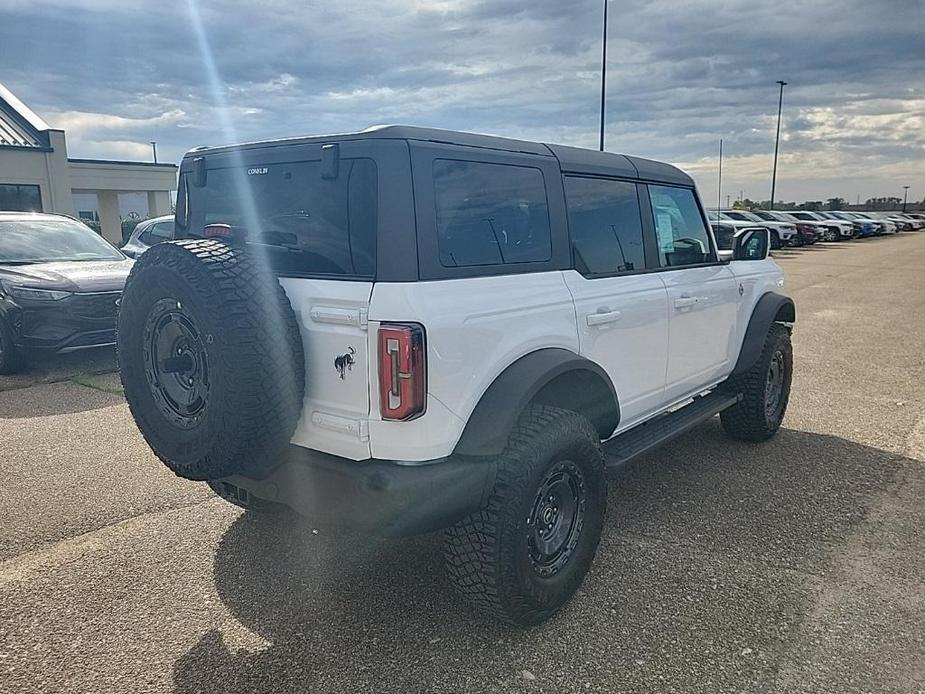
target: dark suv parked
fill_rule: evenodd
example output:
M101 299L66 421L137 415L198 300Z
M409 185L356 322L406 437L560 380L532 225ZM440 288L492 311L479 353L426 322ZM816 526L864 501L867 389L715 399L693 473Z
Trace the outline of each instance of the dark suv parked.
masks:
M60 352L115 344L114 333L119 301L132 261L83 223L65 216L48 214L0 212L0 373L11 373L19 369L26 355L35 351Z

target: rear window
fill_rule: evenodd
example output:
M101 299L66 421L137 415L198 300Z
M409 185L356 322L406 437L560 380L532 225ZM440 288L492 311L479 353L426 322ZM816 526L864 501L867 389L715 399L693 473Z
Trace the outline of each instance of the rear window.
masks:
M645 263L642 226L636 184L628 182L567 176L564 181L574 262L576 269L585 276L604 275L645 269Z
M370 158L341 159L338 176L332 179L322 178L319 161L264 164L250 162L244 167L208 169L205 188L189 187L189 234L199 236L208 224L228 224L235 235L245 239L247 246L263 253L272 269L279 274L295 276L326 276L371 279L375 276L376 260L378 182L376 165Z
M550 222L543 174L538 168L501 164L437 159L433 168L436 209L436 222L440 262L445 267L500 265L549 261L551 256Z

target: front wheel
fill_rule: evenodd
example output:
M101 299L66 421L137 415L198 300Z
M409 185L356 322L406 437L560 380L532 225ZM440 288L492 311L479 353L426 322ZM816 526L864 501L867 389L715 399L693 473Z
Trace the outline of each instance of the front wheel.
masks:
M721 413L721 422L726 434L735 439L754 442L766 441L777 432L785 415L791 388L793 357L789 330L783 324L773 323L770 328L760 357L749 371L731 380L729 387L742 395L740 402Z
M445 560L448 576L459 592L477 607L509 623L523 625L538 624L554 615L577 590L589 569L599 543L606 507L606 484L598 434L586 418L574 412L547 406L530 406L519 419L497 464L497 474L485 508L446 531Z

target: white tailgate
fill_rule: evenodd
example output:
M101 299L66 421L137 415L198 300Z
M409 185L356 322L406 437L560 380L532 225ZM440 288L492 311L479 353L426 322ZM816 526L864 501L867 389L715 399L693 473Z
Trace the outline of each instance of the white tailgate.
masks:
M280 278L280 282L288 296L299 323L305 359L306 373L305 395L302 413L291 443L356 460L370 458L368 421L369 417L369 355L367 321L369 301L373 286L371 282L290 278Z

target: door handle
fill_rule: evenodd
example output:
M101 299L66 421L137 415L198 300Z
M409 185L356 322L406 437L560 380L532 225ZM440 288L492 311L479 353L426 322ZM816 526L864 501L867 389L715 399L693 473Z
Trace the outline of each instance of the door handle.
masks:
M587 326L592 327L617 321L621 319L622 315L621 311L617 310L613 311L609 311L593 313L586 316Z
M697 297L692 297L686 296L675 299L674 304L675 308L679 309L691 307L697 304L699 300Z

